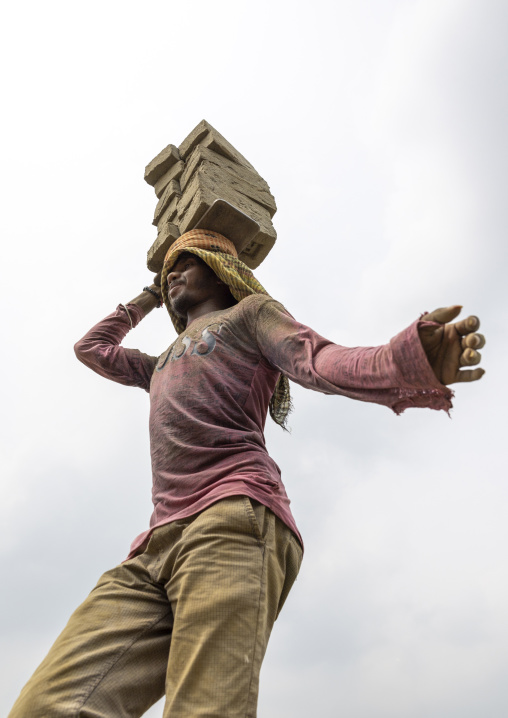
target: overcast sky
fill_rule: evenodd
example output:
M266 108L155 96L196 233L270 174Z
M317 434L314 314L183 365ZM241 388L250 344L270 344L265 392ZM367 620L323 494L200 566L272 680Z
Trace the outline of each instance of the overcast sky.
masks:
M276 246L255 275L294 316L337 343L353 346L384 343L426 310L457 303L481 317L488 344L484 351L486 375L479 384L458 386L451 420L445 413L409 409L401 418L385 408L295 389L291 436L270 422L267 428L268 449L279 465L307 548L301 574L274 630L261 676L259 718L337 718L502 718L508 712L507 441L505 360L507 308L508 146L508 5L502 0L280 0L189 2L90 0L86 3L27 0L4 8L1 26L2 105L1 134L2 255L0 281L3 300L0 525L2 661L0 715L4 715L72 612L104 571L124 559L132 539L147 527L151 509L147 394L102 380L76 361L72 346L88 328L150 282L145 254L155 238L153 189L143 181L144 166L168 143L178 144L205 117L252 163L269 184L278 204ZM172 342L175 334L165 311L151 313L125 342L157 355ZM161 718L162 703L146 715Z

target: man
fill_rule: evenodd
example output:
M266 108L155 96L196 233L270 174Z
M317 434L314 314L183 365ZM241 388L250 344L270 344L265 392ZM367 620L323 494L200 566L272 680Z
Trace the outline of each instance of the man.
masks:
M106 573L76 612L18 699L10 718L140 716L165 693L164 718L256 716L259 671L272 627L297 575L302 557L301 537L293 519L279 469L266 452L263 429L267 411L283 427L290 407L288 378L314 390L385 404L398 413L411 406L450 409L452 393L445 384L480 379L483 369L459 370L460 366L478 364L483 341L476 316L451 325L461 307L433 311L382 347L349 349L335 345L294 320L279 303L271 299L237 255L234 243L212 231L194 230L180 237L169 250L162 271L160 291L179 337L158 359L120 346L127 332L160 302L156 283L97 325L75 346L78 358L102 376L150 391L150 428L154 507L149 529L134 541L126 562Z

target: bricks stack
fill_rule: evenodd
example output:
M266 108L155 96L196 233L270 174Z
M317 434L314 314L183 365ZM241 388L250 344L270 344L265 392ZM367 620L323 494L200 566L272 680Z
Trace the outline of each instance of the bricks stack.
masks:
M233 241L239 251L239 258L251 268L257 267L265 258L275 243L276 233L271 220L276 210L276 204L268 185L245 158L204 119L178 147L170 144L147 165L144 176L147 183L153 186L158 200L154 215L153 223L158 229L157 239L148 252L147 265L152 272L160 271L166 253L173 242L182 234L199 224L205 213L218 200L224 200L231 205L219 228L213 226L205 227L219 231ZM238 229L249 219L252 229L249 236Z

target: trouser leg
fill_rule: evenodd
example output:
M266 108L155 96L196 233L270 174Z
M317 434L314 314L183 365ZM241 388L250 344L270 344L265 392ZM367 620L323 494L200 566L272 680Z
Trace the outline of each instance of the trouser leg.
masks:
M140 716L164 694L164 684L173 620L171 609L163 588L152 583L144 565L146 557L142 555L105 573L89 596L73 615L44 660L25 687L8 718L132 718Z
M272 625L300 568L301 548L292 533L266 508L242 496L220 501L198 515L156 529L144 553L106 573L84 603L75 612L47 656L23 690L8 718L137 718L166 692L165 718L254 718L256 713L259 673Z
M196 517L182 532L180 540L173 543L162 570L167 576L166 589L173 608L174 626L167 673L164 718L254 718L256 714L260 668L273 624L295 578L301 562L301 548L290 530L265 507L240 496L220 501Z

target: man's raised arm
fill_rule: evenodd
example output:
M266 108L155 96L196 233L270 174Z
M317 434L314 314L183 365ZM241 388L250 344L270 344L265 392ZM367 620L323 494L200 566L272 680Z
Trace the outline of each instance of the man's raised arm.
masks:
M119 345L130 329L135 327L145 315L160 305L160 287L153 283L126 305L119 305L115 311L88 331L83 338L78 341L74 347L77 358L84 364L100 375L122 384L139 387L149 391L151 378L157 359L134 349L127 349Z

